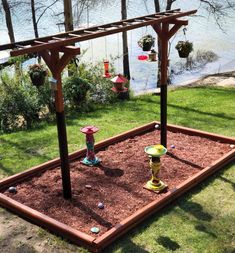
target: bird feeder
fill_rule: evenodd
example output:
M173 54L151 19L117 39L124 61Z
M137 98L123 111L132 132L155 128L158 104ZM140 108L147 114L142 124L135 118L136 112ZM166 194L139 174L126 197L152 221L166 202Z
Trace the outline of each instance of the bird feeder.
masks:
M151 180L148 181L144 186L145 189L158 193L162 191L167 188L167 185L162 182L158 177L158 174L160 170L161 166L160 157L167 153L167 149L162 145L154 145L152 146L147 146L145 149L145 153L147 153L150 159L150 163L149 164L151 169L152 175Z
M106 60L102 63L104 63L104 73L103 77L106 78L110 78L111 76L111 74L109 72L109 62L110 61Z
M123 76L120 74L119 74L110 80L113 82L114 86L112 89L112 91L117 92L115 93L123 92L127 92L128 90L128 88L124 87L124 84L127 83L128 80Z
M138 60L143 61L147 60L148 58L148 56L146 55L139 55L138 58Z
M157 61L157 54L155 50L153 48L150 53L148 55L148 60L151 62Z
M95 156L94 147L95 139L94 141L94 136L93 134L97 132L99 130L97 127L93 126L88 126L81 128L80 131L85 134L86 134L86 141L87 151L86 156L82 161L83 164L90 166L92 166L100 163L100 159Z
M57 86L57 80L52 77L48 79L50 80L49 81L51 85L51 90L56 91L58 89Z

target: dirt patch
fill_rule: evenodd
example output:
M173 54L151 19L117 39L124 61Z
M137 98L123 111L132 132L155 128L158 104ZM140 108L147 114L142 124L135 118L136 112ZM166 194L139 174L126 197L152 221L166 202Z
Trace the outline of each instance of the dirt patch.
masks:
M22 203L72 227L86 233L91 234L90 229L94 226L101 228L99 236L136 211L152 201L158 199L163 198L165 193L157 194L143 189L143 185L150 179L149 159L144 152L144 147L159 143L160 132L156 130L146 134L132 138L110 146L105 150L97 153L97 156L103 160L101 166L90 167L84 166L78 161L71 163L71 176L73 192L73 197L71 201L64 200L62 196L60 168L50 170L18 185L17 186L18 193L14 195L7 192L5 194ZM160 174L160 178L172 189L188 178L209 165L231 150L230 145L195 136L191 136L179 133L168 132L168 143L176 148L168 148L169 153L162 158L162 168ZM99 209L97 205L100 202L104 203L105 209ZM92 189L87 189L85 185L91 185Z

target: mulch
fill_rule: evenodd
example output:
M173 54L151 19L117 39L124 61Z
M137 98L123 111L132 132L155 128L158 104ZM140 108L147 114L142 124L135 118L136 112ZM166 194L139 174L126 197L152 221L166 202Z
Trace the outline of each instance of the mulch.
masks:
M103 160L100 166L88 167L82 164L78 161L71 163L71 178L73 195L72 200L67 200L63 199L60 167L45 172L27 180L17 185L17 194L12 194L7 191L4 194L23 204L51 217L76 229L91 235L98 237L117 224L138 210L154 200L163 198L166 193L157 194L143 189L143 185L151 178L151 174L149 166L149 159L143 150L146 146L158 144L160 140L160 130L156 130L134 137L110 146L104 150L97 153L97 156ZM229 144L222 143L196 136L191 136L180 133L175 133L168 131L168 146L174 145L176 148L168 148L168 153L161 158L162 166L159 175L162 181L168 185L169 190L175 187L196 173L224 155L231 150ZM100 231L99 235L95 235L89 230L93 227L98 227ZM104 209L98 209L98 202L104 203ZM88 184L93 188L85 188Z

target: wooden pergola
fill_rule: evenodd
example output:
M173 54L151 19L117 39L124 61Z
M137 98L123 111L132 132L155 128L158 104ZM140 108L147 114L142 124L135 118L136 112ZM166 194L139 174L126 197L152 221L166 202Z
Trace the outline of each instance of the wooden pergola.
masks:
M196 13L198 10L194 10L183 12L179 9L167 11L120 21L103 25L86 28L30 40L22 41L10 44L0 45L0 51L6 50L10 50L10 56L16 56L33 53L38 53L43 59L52 73L54 79L57 80L57 89L55 92L55 102L57 122L58 135L62 175L63 193L64 198L69 199L72 197L69 160L66 127L64 109L64 103L62 89L61 73L71 59L80 53L80 48L72 45L78 42L85 41L142 27L147 26L152 26L160 39L161 43L161 65L160 88L161 93L160 98L161 113L160 117L161 139L161 144L167 147L167 76L168 54L168 43L171 37L183 26L188 25L188 20L182 20L181 18Z

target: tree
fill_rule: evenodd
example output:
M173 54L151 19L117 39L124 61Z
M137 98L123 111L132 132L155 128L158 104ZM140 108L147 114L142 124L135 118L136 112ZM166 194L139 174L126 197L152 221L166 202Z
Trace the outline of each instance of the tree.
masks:
M122 34L123 53L123 66L124 76L128 78L129 81L130 79L130 73L129 62L128 45L127 31L124 31ZM128 19L127 18L127 11L126 0L121 0L121 12L122 20Z
M64 0L64 21L65 29L66 33L68 31L72 31L73 29L73 19L72 4L71 0Z
M13 27L11 16L11 12L9 4L7 0L2 0L2 3L5 14L6 24L7 27L10 40L11 43L14 43L15 41L15 39Z

